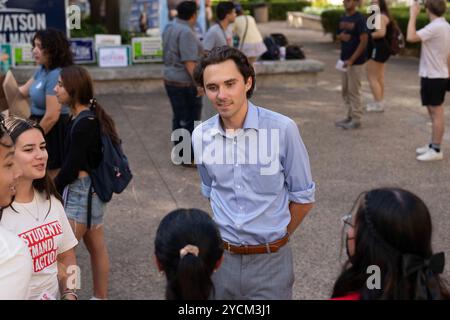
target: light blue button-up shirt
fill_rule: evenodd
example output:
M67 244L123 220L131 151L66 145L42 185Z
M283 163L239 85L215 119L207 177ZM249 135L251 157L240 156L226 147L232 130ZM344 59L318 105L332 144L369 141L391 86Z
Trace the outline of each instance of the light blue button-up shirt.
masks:
M248 109L243 129L232 133L223 131L218 114L196 127L192 137L196 161L201 180L201 193L210 200L211 206L222 237L225 241L238 245L246 245L264 244L278 240L286 234L288 225L291 219L289 208L289 201L305 204L314 202L315 184L312 180L308 154L295 122L289 118L280 114L254 105L248 101Z

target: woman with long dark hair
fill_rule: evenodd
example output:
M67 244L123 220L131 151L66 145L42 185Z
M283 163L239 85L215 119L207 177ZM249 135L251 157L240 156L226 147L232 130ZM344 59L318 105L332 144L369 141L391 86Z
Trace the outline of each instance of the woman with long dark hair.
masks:
M31 278L32 262L30 254L28 249L19 237L0 225L0 300L12 299L17 300L21 300L26 299L28 295L29 283ZM0 212L0 220L4 208L9 206L13 200L15 192L15 187L20 172L14 162L14 145L6 130L3 117L0 114Z
M33 54L36 62L40 67L33 76L27 83L19 88L23 96L30 97L31 103L31 119L36 120L44 131L49 155L48 166L51 176L54 177L61 166L62 161L65 127L69 117L69 108L58 103L53 90L57 82L61 68L73 64L73 59L69 41L64 33L56 29L48 28L49 29L37 31L32 40Z
M374 101L367 104L366 110L369 112L384 112L384 88L385 64L391 55L391 49L390 45L392 33L392 29L396 22L391 15L389 9L385 0L372 0L370 5L377 5L380 12L380 26L375 29L371 30L370 37L368 44L368 60L366 64L366 68L367 76L373 96Z
M219 232L214 222L208 214L198 209L179 209L169 213L161 222L158 228L155 240L155 253L158 269L165 274L167 280L166 293L166 300L207 300L211 295L214 289L211 275L220 266L223 255L223 246Z
M14 202L8 208L4 209L0 224L7 229L20 237L28 247L32 257L32 272L28 298L33 300L40 299L55 299L59 297L72 300L78 298L73 288L69 288L68 277L65 269L76 265L75 253L73 249L78 243L70 227L59 196L48 174L47 167L48 155L43 130L34 120L27 120L16 117L8 117L5 121L5 125L11 138L15 145L14 160L22 172L17 182Z
M383 188L372 190L359 196L351 212L344 217L344 221L348 259L342 271L334 285L332 297L336 299L375 300L399 299L416 300L428 300L449 299L450 295L439 274L444 270L444 253L434 254L431 247L432 231L431 217L427 207L422 200L410 192L399 188ZM368 281L370 276L375 275L373 270L379 270L379 283Z
M98 167L103 157L101 135L106 134L110 136L113 143L120 144L120 140L113 120L95 100L92 80L87 70L80 66L73 65L62 69L58 83L54 89L58 100L62 104L69 105L72 115L67 127L63 165L55 180L58 191L64 195L66 214L78 240L83 240L90 254L91 258L94 286L93 299L107 299L109 266L109 258L104 238L103 217L104 204L99 198L93 189L90 175L93 169Z

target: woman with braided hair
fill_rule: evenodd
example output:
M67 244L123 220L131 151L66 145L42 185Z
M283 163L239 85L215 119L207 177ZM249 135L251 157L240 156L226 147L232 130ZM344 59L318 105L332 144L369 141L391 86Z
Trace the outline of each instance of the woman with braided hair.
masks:
M161 222L158 228L155 240L155 253L158 269L165 274L167 280L166 293L166 300L208 300L212 295L214 288L211 278L212 273L220 266L223 256L223 244L218 230L212 218L205 212L198 209L179 209L169 213Z
M429 300L450 299L450 295L439 274L443 272L444 264L444 253L433 254L431 246L432 230L431 217L427 207L422 200L410 192L399 188L382 188L372 190L360 195L355 203L353 210L343 218L346 240L348 259L342 271L334 285L332 297L338 300L384 300L389 299L412 300ZM373 288L367 284L374 273L367 272L372 265L380 269L380 286Z

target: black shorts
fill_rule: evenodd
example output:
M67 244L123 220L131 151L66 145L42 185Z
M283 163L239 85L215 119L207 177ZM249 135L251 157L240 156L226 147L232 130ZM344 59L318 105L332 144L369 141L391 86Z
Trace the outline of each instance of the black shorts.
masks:
M434 78L436 79L424 78L422 76L421 81L421 92L420 90L421 95L422 105L425 106L441 106L445 99L446 90L447 86L448 78Z
M391 55L390 49L387 45L386 41L383 39L371 40L368 45L368 58L375 61L380 63L384 63L388 60Z

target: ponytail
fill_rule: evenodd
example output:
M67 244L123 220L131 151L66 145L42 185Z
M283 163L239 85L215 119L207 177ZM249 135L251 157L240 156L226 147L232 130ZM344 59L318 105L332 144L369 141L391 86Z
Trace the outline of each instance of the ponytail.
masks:
M121 145L121 141L117 132L115 124L112 118L106 112L103 107L99 104L95 98L90 99L90 110L95 113L95 115L99 121L101 130L103 134L109 135L113 143L117 145Z
M192 254L188 254L185 256L180 258L176 274L172 277L168 277L168 281L166 295L167 300L207 300L210 296L213 286L211 278L211 271L208 270L201 258Z

